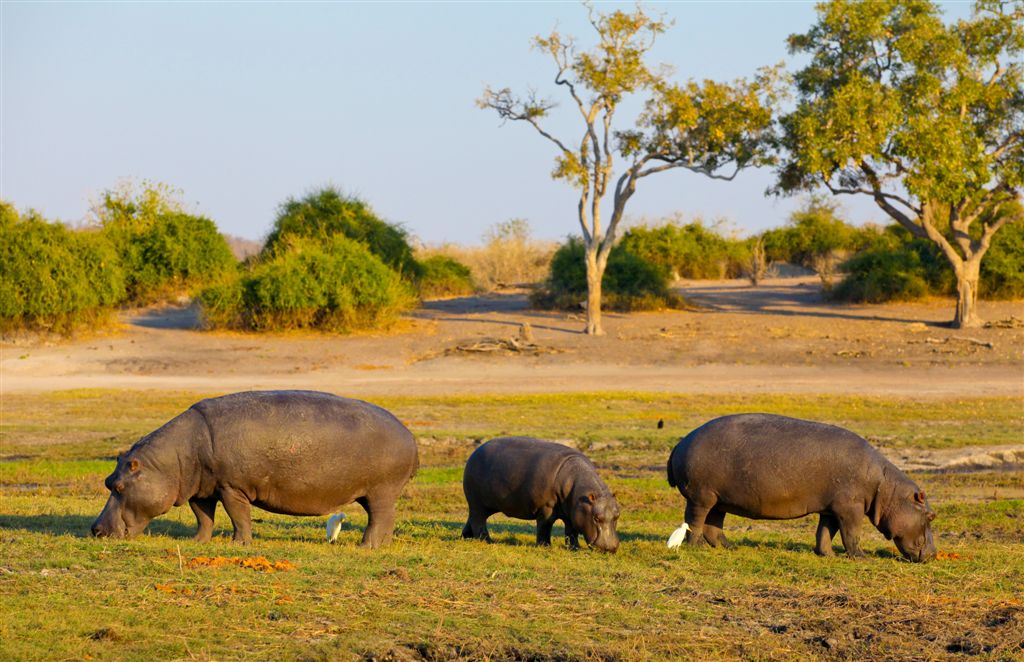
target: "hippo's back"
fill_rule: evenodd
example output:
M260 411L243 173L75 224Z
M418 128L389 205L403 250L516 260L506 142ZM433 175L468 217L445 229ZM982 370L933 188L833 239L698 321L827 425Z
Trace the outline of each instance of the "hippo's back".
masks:
M515 517L531 517L530 513L520 512L519 506L535 503L538 496L553 491L553 482L560 467L570 458L580 458L589 462L579 451L560 444L524 437L499 437L484 443L472 453L466 463L463 479L464 493L472 506L477 505Z
M297 489L292 485L283 485L286 481L316 489L325 483L362 486L393 479L403 484L414 474L418 464L417 446L411 433L398 419L385 410L369 403L321 392L283 390L244 392L203 400L192 407L203 416L210 431L211 447L209 462L215 475L253 480L256 476L272 475L280 489Z
M771 495L796 485L810 492L827 491L838 475L848 479L852 474L879 471L884 458L860 436L836 426L771 414L758 413L724 416L705 423L682 439L673 450L668 462L668 478L671 485L679 487L684 494L689 490L711 490L724 497L731 493Z

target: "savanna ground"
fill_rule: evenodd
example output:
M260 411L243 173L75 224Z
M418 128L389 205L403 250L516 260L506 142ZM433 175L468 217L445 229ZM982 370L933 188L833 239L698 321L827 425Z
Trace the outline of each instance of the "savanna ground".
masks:
M6 659L271 658L481 659L805 658L1024 659L1024 329L1010 319L1024 317L1021 303L982 303L981 314L1003 325L961 332L941 326L952 311L949 300L890 306L833 306L822 301L812 280L777 281L756 290L733 283L692 283L683 290L699 308L678 312L606 316L607 337L583 337L572 315L528 311L521 292L427 303L389 333L341 338L312 335L261 336L196 332L190 309L156 309L125 317L114 330L71 341L11 340L2 346L0 449L0 656ZM194 521L188 508L174 509L135 541L91 539L87 530L107 498L102 483L118 452L201 397L249 388L314 387L374 401L394 411L418 436L422 467L400 500L396 540L374 553L356 548L366 516L353 505L337 546L323 541L324 518L291 518L257 512L253 546L235 546L222 509L213 543L192 543ZM868 437L927 490L938 517L933 525L941 558L925 566L901 562L892 544L868 526L865 561L818 558L811 552L816 518L774 523L726 518L735 550L667 549L664 542L681 521L683 500L664 480L665 459L677 438L711 417L741 411L767 411L842 424ZM533 523L492 517L493 545L459 539L465 513L460 467L480 440L508 433L534 435L574 444L593 458L622 505L619 554L535 548ZM530 323L534 340L506 350L524 322Z

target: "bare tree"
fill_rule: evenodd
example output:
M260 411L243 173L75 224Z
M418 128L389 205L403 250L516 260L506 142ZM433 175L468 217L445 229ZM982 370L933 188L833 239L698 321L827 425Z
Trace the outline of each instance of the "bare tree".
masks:
M579 191L577 215L585 247L588 289L586 333L603 335L601 320L601 282L625 207L642 178L671 169L685 169L718 179L731 180L744 167L771 163L772 113L777 97L778 68L764 68L752 82L741 80L729 85L709 81L680 85L669 82L667 68L650 68L644 61L657 36L670 27L663 19L650 17L644 11L600 13L587 4L590 22L599 37L596 46L590 51L577 50L575 39L555 32L534 38L534 46L551 57L556 67L554 82L569 98L582 119L582 130L575 141L561 140L541 123L557 105L531 91L523 98L508 89L486 89L477 105L496 111L502 120L528 123L559 150L552 177L566 181ZM625 94L647 92L644 110L630 130L615 130L614 119ZM604 226L602 202L611 194L611 215ZM616 156L625 161L625 170L615 176Z

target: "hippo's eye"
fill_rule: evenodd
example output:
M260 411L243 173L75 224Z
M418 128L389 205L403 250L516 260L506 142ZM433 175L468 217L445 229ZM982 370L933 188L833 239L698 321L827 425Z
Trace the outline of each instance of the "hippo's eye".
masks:
M599 524L603 521L601 516L599 515L595 515L594 517L594 521Z
M114 484L114 490L118 493L122 493L124 489L125 486L123 482L119 481Z

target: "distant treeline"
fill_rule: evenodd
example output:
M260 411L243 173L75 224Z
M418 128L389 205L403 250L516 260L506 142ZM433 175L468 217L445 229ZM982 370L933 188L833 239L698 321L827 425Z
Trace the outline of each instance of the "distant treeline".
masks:
M272 231L259 252L239 262L211 220L184 212L173 190L163 185L145 183L137 190L132 185L105 192L90 225L79 230L46 220L32 210L20 215L10 203L0 203L3 260L0 264L0 323L4 331L20 329L66 333L105 322L113 310L127 306L141 306L185 296L198 299L207 327L252 330L280 330L314 328L342 332L385 325L416 303L417 295L462 294L473 291L468 268L442 256L417 261L404 229L380 220L366 203L328 187L282 204Z
M728 237L699 220L686 223L679 220L630 228L612 250L602 284L603 305L612 310L636 310L678 307L682 301L668 289L672 281L679 279L757 278L771 275L776 265L786 263L810 269L820 276L825 290L832 300L875 303L912 300L931 295L950 295L956 292L956 277L934 242L915 238L899 225L855 227L840 219L836 205L815 196L793 214L785 227L771 229L749 238ZM995 237L981 268L980 297L987 299L1011 299L1024 297L1024 223L1009 224ZM545 309L577 307L586 299L587 287L581 240L572 237L556 251L548 278L532 297L534 304Z
M496 225L483 248L451 246L415 251L404 228L381 220L366 202L326 187L283 203L262 249L239 262L211 220L185 212L171 188L146 182L139 190L127 186L104 194L90 225L76 230L29 211L20 215L10 203L0 203L0 323L3 329L47 330L65 334L106 321L113 310L185 297L198 300L206 327L268 332L304 328L343 332L385 326L423 297L462 295L483 289L541 279L530 300L539 308L576 308L586 299L587 286L583 244L573 237L557 247L530 240L528 223L517 219ZM680 307L684 302L670 287L675 279L757 278L772 274L773 264L791 263L819 273L825 290L835 300L880 302L954 293L957 281L935 243L913 237L901 227L854 227L841 219L834 204L813 197L782 226L748 238L728 237L716 227L678 219L630 228L613 249L603 280L603 299L608 309L633 310ZM982 265L980 295L984 298L1024 298L1024 224L1009 224L996 237Z

